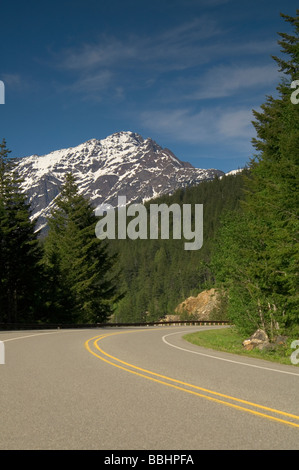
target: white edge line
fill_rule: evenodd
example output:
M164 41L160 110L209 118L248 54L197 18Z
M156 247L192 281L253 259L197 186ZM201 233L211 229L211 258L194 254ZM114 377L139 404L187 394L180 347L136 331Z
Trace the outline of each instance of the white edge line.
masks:
M216 356L204 353L202 353L198 351L194 351L177 346L170 343L165 339L166 337L177 334L190 332L190 330L184 330L186 331L182 331L168 334L163 336L162 338L163 342L169 346L173 347L180 350L191 353L207 357L224 361L237 364L261 369L281 373L292 375L299 376L299 374L297 373L292 372L288 371L284 371L277 369L270 368L242 362L225 358L223 358Z
M63 333L69 332L73 332L84 331L86 330L79 330L75 329L77 330L57 330L49 332L36 333L34 334L23 336L14 337L14 338L3 339L2 342L6 342L11 341L23 339L44 335L48 335L58 333L60 333L65 332Z

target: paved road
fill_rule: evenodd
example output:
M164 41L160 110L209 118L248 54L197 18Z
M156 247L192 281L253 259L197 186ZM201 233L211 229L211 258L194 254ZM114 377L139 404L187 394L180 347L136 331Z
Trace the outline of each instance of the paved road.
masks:
M37 449L50 450L65 449L144 450L299 449L299 371L297 367L277 365L269 362L219 353L192 345L182 339L183 332L202 329L198 327L158 327L154 328L0 332L0 340L5 344L5 364L0 364L0 449Z

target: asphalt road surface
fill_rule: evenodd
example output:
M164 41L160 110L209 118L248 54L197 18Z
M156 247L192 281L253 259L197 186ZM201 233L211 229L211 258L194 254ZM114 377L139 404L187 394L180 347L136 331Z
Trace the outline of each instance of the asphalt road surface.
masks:
M0 365L0 450L203 450L270 450L299 449L299 367L280 365L264 361L216 352L193 345L182 339L183 333L208 327L183 327L134 328L0 332L0 339L5 345L5 363Z

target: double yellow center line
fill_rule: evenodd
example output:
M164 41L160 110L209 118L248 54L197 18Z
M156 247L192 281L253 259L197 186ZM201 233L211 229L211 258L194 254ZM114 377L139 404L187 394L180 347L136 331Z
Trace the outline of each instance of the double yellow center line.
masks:
M106 334L104 334L91 338L85 342L85 348L92 354L103 361L111 365L141 377L178 390L239 410L245 412L264 418L278 422L292 427L299 428L299 416L254 403L217 392L172 378L134 365L124 361L111 355L106 352L99 346L99 342L105 338L120 334L127 334L135 331L130 331ZM137 330L140 331L150 331L148 330Z

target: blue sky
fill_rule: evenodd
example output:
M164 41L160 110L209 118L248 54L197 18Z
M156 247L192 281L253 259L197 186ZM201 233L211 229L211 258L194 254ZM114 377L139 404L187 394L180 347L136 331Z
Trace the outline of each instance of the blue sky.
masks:
M200 168L215 168L227 171L244 166L254 153L251 140L255 133L252 123L252 109L258 109L268 95L275 95L279 77L277 66L271 55L280 55L277 32L288 32L288 25L280 17L280 11L294 17L297 5L294 0L168 0L53 0L11 0L0 2L1 27L0 34L0 79L5 83L5 104L0 105L0 139L4 137L14 157L36 154L41 155L57 149L75 146L92 138L101 139L115 132L129 130L154 139L159 144L172 150L178 158L187 161Z

